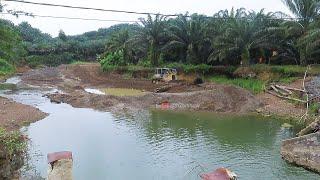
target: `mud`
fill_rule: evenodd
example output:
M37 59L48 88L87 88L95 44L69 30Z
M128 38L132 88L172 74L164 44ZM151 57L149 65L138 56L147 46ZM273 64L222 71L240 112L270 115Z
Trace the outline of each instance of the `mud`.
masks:
M6 98L0 97L0 127L2 127L8 130L17 130L23 126L27 125L31 123L42 119L46 117L48 115L36 108L18 103L12 101Z
M161 107L162 102L169 102L168 109L175 110L187 110L200 111L221 112L244 113L252 112L261 105L260 101L248 91L234 86L224 85L219 85L211 83L205 83L201 85L195 85L180 81L170 83L168 91L164 93L153 93L158 89L169 84L163 82L156 84L151 83L150 79L138 78L129 78L118 72L105 73L101 71L99 64L84 64L80 65L63 65L56 68L46 68L29 71L22 76L23 82L28 84L42 86L44 85L57 87L65 93L48 94L47 97L57 103L68 103L75 107L82 107L91 108L99 110L110 111L122 109L135 110L149 108L156 108ZM108 95L98 95L85 92L84 88L125 88L141 90L146 93L140 97L130 96L120 97Z

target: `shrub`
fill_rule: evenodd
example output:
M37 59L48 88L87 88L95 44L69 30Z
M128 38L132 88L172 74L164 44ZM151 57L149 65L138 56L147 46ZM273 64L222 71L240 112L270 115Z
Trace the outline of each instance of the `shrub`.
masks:
M59 54L50 53L52 54L44 55L32 55L27 57L26 60L27 63L30 67L34 68L42 65L51 66L57 66L63 64L68 64L74 61L74 54L66 52Z
M25 153L24 153L27 147L26 141L24 139L19 131L12 132L8 132L4 129L0 127L0 179L12 179L12 178L16 173L16 171L20 169L23 165L25 157Z
M14 72L15 70L14 66L10 64L6 61L2 59L0 59L0 76L5 76L10 74Z
M113 70L118 66L122 66L126 65L124 61L123 55L123 51L117 51L115 52L106 54L100 61L101 66L103 70L104 71L108 71Z

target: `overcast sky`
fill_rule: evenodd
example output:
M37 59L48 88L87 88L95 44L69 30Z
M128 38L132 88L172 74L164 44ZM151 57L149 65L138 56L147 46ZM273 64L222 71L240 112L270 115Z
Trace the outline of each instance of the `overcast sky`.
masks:
M28 0L35 2L41 2L79 6L108 9L123 10L143 12L151 12L167 14L186 13L184 12L212 15L222 9L227 9L244 7L248 10L255 10L257 11L263 8L267 11L281 11L289 14L288 10L280 0L53 0ZM112 22L103 22L93 21L73 20L42 18L22 17L16 18L9 15L0 15L3 18L11 20L16 24L26 20L34 27L36 27L45 32L55 36L57 35L59 30L62 29L69 35L81 34L81 33L97 29L103 27L108 27L118 23ZM130 20L136 20L140 17L144 17L141 15L137 15L118 13L101 12L89 10L79 10L64 8L33 5L2 1L2 3L7 5L6 9L22 10L37 15L65 16L70 17L93 18L103 19Z

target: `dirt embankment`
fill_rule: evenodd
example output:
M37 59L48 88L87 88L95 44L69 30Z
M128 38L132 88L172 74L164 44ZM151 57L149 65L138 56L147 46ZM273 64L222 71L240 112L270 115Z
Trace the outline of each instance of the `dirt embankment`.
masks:
M306 108L304 104L299 103L289 102L289 100L283 99L267 93L261 93L256 96L264 103L262 107L257 109L258 112L263 114L266 115L276 115L281 117L288 118L301 119L301 118L306 112ZM292 88L303 89L303 79L299 79L289 84L283 84L281 85L292 87ZM308 77L305 81L307 85L311 81L312 77Z
M81 65L63 65L56 68L48 68L33 70L24 74L22 78L23 82L34 85L43 85L56 86L65 93L49 94L48 96L52 101L60 103L61 102L70 104L75 107L87 107L100 110L105 110L109 111L123 109L135 110L143 108L161 107L162 102L169 102L169 109L176 110L189 110L202 111L221 112L244 113L251 112L260 106L260 101L248 91L233 86L225 85L219 85L211 83L207 83L200 85L194 85L183 82L177 82L168 84L164 83L154 84L148 79L140 78L129 78L120 73L115 72L111 73L106 73L101 71L99 64L85 64ZM135 97L133 96L120 97L109 95L103 95L91 94L84 91L85 87L98 88L131 88L145 91L146 93L142 96ZM166 93L154 93L156 89L168 85L171 87Z
M23 126L42 119L46 117L48 115L47 114L33 107L14 102L6 98L0 97L0 127L2 127L8 130L17 130Z

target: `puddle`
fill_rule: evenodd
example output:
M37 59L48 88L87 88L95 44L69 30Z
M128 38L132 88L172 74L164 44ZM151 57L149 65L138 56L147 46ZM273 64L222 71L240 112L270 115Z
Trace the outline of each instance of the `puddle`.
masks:
M105 93L97 89L87 88L85 88L85 91L89 93L101 95L105 95Z
M146 93L143 91L135 89L119 88L104 88L106 89L101 89L101 91L102 91L106 94L116 96L142 96Z
M12 78L7 79L5 83L8 84L17 84L21 82L21 78L18 76L13 76L15 77L10 77Z

